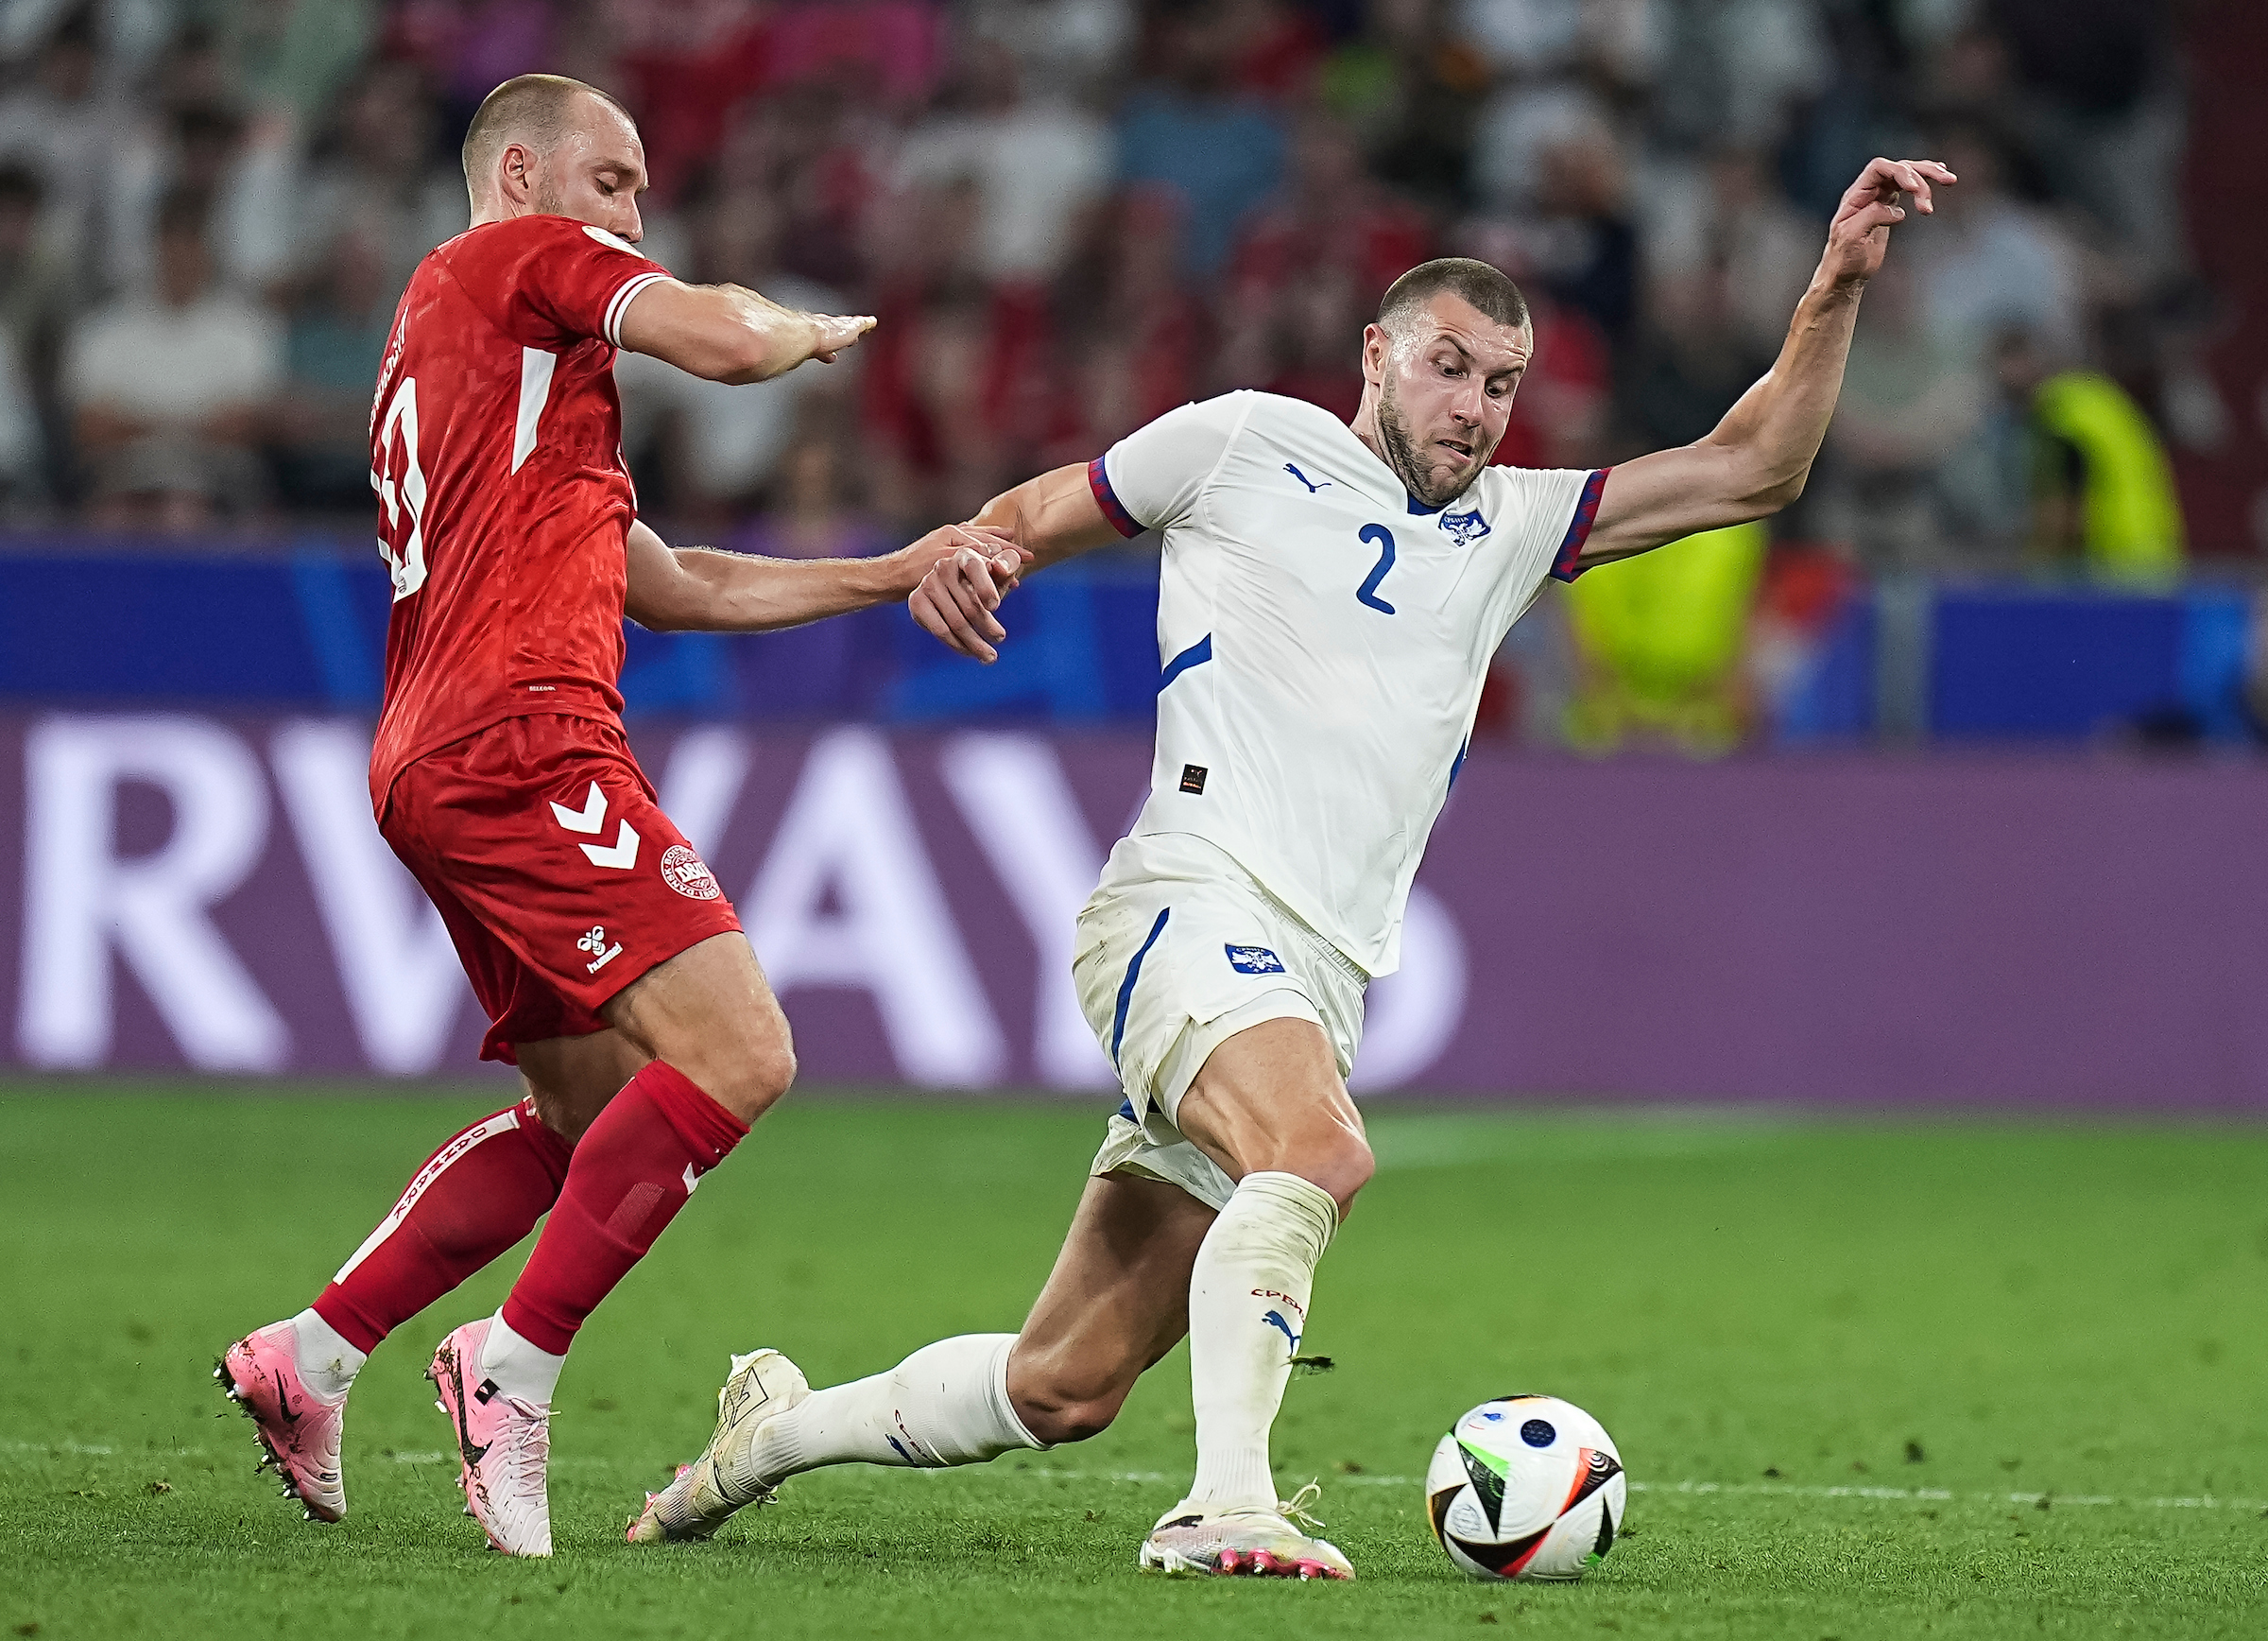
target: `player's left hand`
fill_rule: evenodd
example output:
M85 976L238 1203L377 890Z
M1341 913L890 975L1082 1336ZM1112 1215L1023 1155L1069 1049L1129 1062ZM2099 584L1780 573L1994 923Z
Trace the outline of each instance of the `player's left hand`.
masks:
M1861 285L1880 268L1887 249L1891 228L1906 217L1900 196L1911 195L1916 209L1927 216L1934 211L1933 187L1956 184L1957 177L1939 162L1873 159L1843 198L1830 229L1822 268L1837 285Z
M1007 634L994 613L1001 600L1019 584L1022 569L1034 557L1006 532L988 527L955 525L932 532L905 551L918 559L926 554L932 561L907 600L916 621L951 648L988 665L997 660L997 646Z

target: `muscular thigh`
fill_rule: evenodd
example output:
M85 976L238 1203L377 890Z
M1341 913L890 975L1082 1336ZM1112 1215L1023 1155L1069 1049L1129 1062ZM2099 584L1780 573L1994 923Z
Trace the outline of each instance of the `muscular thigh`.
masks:
M795 1071L790 1026L745 937L736 931L712 937L646 972L608 1004L603 1014L614 1030L647 1057L665 1061L746 1122L753 1122L788 1086Z
M1374 1169L1362 1118L1342 1080L1333 1046L1313 1021L1274 1018L1238 1032L1214 1048L1180 1102L1176 1117L1181 1132L1233 1180L1263 1171L1295 1174L1331 1194L1343 1218Z
M1170 1351L1187 1332L1189 1282L1199 1246L1215 1217L1213 1210L1176 1185L1122 1175L1090 1179L1055 1268L1020 1335L1009 1369L1011 1395L1022 1405L1039 1391L1079 1399L1123 1394L1140 1373Z

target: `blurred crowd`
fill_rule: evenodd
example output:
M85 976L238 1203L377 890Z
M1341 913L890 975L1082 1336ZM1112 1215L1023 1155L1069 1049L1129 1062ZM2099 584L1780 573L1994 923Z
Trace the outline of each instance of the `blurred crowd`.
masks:
M1865 306L1840 413L1817 478L1781 533L1837 544L1866 568L1928 569L2065 554L2117 573L2177 563L2183 545L2165 447L2211 439L2225 411L2195 361L2210 302L2189 272L2176 175L2186 143L2177 39L2154 0L11 0L0 26L0 481L10 516L186 531L366 513L369 395L397 297L417 259L466 220L456 143L485 92L536 67L579 76L618 95L641 118L652 178L646 248L685 278L743 283L797 306L878 313L883 327L847 361L752 389L717 389L632 356L617 368L644 510L693 537L789 554L863 553L974 507L1035 469L1085 458L1178 402L1252 385L1353 411L1359 332L1392 277L1430 254L1485 256L1523 282L1537 314L1538 352L1502 459L1589 466L1703 435L1775 354L1840 192L1873 153L1942 157L1963 177L1933 222L1909 230ZM2105 516L2134 515L2106 545Z

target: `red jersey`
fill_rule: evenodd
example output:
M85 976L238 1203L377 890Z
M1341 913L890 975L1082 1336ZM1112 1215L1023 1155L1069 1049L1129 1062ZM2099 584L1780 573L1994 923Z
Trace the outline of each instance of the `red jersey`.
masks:
M505 718L543 712L619 723L627 532L634 514L634 492L621 454L620 406L611 371L629 299L668 272L614 235L566 217L539 215L474 227L426 255L400 302L372 406L372 483L379 495L379 547L394 583L383 705L369 777L378 813L403 767Z

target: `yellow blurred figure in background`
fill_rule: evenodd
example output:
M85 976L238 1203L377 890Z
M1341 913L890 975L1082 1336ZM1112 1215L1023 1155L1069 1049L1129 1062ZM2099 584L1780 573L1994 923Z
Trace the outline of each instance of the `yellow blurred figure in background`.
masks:
M1768 546L1766 525L1754 522L1683 538L1647 555L1589 569L1568 589L1572 629L1582 666L1577 690L1567 710L1565 731L1570 743L1582 751L1613 751L1632 735L1665 738L1687 752L1712 757L1733 749L1740 737L1745 715L1741 664Z
M2001 337L1995 363L2002 390L2023 422L2032 497L2031 551L2038 560L2076 563L2091 579L2131 584L2162 584L2179 579L2186 561L2186 527L2165 446L2141 407L2109 376L2085 370L2052 370L2036 339L2020 331Z

